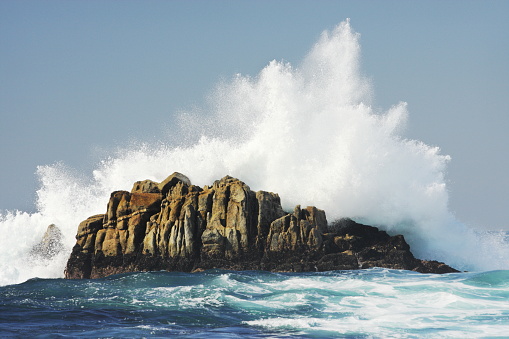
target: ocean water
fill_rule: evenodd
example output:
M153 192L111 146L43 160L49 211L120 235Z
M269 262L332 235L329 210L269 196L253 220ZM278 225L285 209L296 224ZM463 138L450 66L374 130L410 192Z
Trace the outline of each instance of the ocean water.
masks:
M382 269L371 269L356 271L337 271L317 273L290 273L211 271L196 273L152 272L122 274L96 280L32 279L21 284L0 287L0 332L2 336L37 337L136 337L229 338L252 337L276 338L289 337L394 338L484 338L507 337L509 332L509 271L497 271L440 275L425 275L413 272Z
M91 173L81 173L61 163L38 166L37 212L3 211L0 217L0 336L141 337L145 336L232 337L282 337L287 336L385 338L450 337L455 338L508 336L509 274L509 248L506 232L480 232L465 225L449 211L446 170L451 158L438 148L405 135L405 125L410 116L406 102L399 102L388 108L379 108L374 101L371 80L362 72L360 37L346 20L330 31L324 31L300 64L294 65L284 61L272 61L255 76L237 75L218 84L204 107L177 113L181 124L170 127L157 144L130 142L129 147L116 150L97 164ZM161 181L175 171L185 173L195 185L205 186L226 175L240 178L253 189L279 193L284 208L291 211L295 205L312 205L325 210L329 221L344 217L379 227L391 234L403 234L417 258L438 260L470 273L434 275L379 269L358 271L296 274L280 274L264 272L134 273L97 280L69 281L61 279L80 222L89 216L105 212L110 193L117 190L130 190L135 181L147 179ZM50 224L55 224L62 233L63 250L55 256L41 256L33 250Z

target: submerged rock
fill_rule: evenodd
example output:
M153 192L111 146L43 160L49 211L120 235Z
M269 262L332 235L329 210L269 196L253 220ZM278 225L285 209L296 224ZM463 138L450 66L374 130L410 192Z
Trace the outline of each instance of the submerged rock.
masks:
M36 258L46 259L50 259L60 253L64 250L64 246L62 242L62 234L59 228L56 225L52 224L48 226L48 227L41 241L32 248L30 252L31 257Z
M123 272L158 270L181 271L194 271L215 268L237 270L260 270L300 272L308 271L344 270L378 267L412 270L428 273L458 272L443 263L415 259L402 235L390 236L374 227L359 224L349 219L343 219L328 226L325 212L313 206L302 208L297 205L292 213L283 212L278 194L263 191L255 192L240 180L227 176L214 182L211 187L193 186L187 177L179 173L175 173L160 183L147 180L135 183L131 192L117 191L112 193L105 214L95 215L79 224L76 241L65 271L65 278L96 278Z

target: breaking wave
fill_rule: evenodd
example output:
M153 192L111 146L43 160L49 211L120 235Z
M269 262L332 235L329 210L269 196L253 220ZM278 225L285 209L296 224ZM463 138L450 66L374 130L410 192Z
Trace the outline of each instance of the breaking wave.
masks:
M172 142L131 145L102 161L88 178L61 164L39 167L40 188L37 192L37 212L32 214L17 211L0 214L0 228L6 236L0 239L0 284L20 282L32 277L61 277L79 222L92 214L104 213L110 192L121 189L130 190L134 181L148 179L160 181L176 170L186 174L194 184L204 186L228 174L244 181L254 190L265 190L279 193L284 208L291 210L296 204L313 205L325 210L329 221L342 217L350 217L358 221L378 226L393 234L404 234L417 257L443 261L460 269L477 270L508 269L508 247L498 234L485 234L481 237L456 219L448 209L448 195L445 174L450 157L441 153L439 148L402 136L408 117L407 103L401 102L384 111L373 107L371 81L361 73L359 34L353 31L348 19L331 31L324 31L298 67L283 61L272 61L255 77L239 75L219 84L209 97L208 105L200 110L181 113L178 126L171 127ZM66 250L58 257L46 262L29 260L30 249L41 239L48 224L56 224L62 231Z

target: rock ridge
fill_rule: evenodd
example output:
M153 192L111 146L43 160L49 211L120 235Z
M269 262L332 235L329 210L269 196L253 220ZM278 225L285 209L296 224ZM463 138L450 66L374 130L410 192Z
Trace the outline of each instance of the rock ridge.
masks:
M350 219L341 219L329 225L324 211L312 206L302 208L298 204L291 213L282 209L278 194L264 191L253 192L244 182L230 176L226 176L203 188L193 185L185 175L175 172L160 183L149 180L135 182L131 191L116 191L111 194L105 214L93 215L79 224L74 247L65 270L65 277L70 279L97 278L124 272L161 270L190 272L216 268L235 270L263 270L293 272L360 269L374 267L412 270L424 273L445 273L457 271L443 263L416 259L410 251L410 247L401 235L391 236L375 227L359 224Z

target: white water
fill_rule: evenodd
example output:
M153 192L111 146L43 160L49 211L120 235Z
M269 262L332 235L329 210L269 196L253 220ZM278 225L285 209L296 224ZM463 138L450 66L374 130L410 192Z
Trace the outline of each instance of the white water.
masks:
M121 189L130 190L134 181L146 179L160 181L176 170L186 174L194 184L202 186L228 174L243 180L254 190L262 189L279 193L285 208L292 209L295 204L314 205L326 211L329 221L339 217L351 217L359 221L380 226L393 234L404 234L417 257L444 261L456 268L474 270L509 269L509 251L497 235L479 237L455 219L448 209L448 195L444 174L451 157L441 154L439 148L401 137L408 115L406 103L398 103L385 112L373 109L370 81L361 74L359 35L352 31L348 20L329 32L325 31L298 68L283 62L272 61L255 77L237 75L229 82L219 84L206 109L207 114L189 112L181 114L181 127L169 132L177 136L178 144L140 145L121 150L98 165L91 178L76 173L62 165L42 166L37 170L42 184L38 192L38 213L13 212L1 216L0 223L0 284L18 283L32 277L61 277L80 220L94 214L104 213L110 192ZM47 226L52 223L58 225L64 234L68 252L52 262L30 263L28 256L29 249L40 240Z

